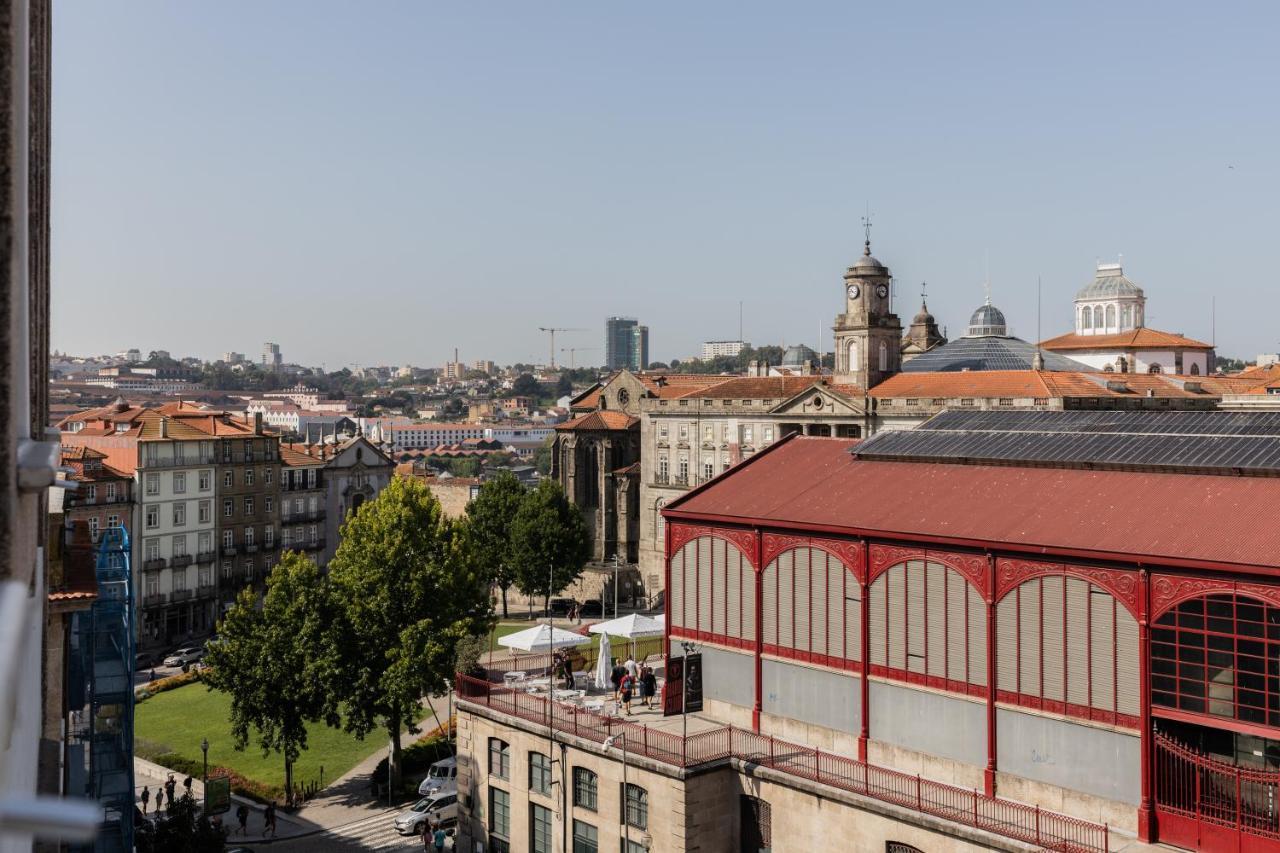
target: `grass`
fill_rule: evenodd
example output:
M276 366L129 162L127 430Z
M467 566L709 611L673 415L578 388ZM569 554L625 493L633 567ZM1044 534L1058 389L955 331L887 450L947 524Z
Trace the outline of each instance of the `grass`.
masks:
M205 685L198 683L154 695L137 706L135 717L135 751L141 757L150 758L170 751L198 763L202 761L201 740L208 737L210 767L221 766L268 786L276 787L284 785L284 764L282 756L274 752L264 757L253 736L243 751L235 751L229 727L230 699L226 694L208 690ZM369 755L386 748L386 735L376 730L360 741L351 734L317 723L308 727L308 746L294 766L294 782L302 783L320 779L321 767L326 784L344 774Z

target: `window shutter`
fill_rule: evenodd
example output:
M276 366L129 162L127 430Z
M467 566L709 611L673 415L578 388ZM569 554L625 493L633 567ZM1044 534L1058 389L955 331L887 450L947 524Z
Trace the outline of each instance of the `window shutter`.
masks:
M1043 698L1061 702L1065 700L1065 667L1063 653L1063 637L1064 578L1059 576L1041 578L1043 605L1043 662L1042 666Z
M669 607L673 627L683 627L685 623L683 612L684 599L683 592L684 588L683 577L684 551L682 550L672 556L670 566L670 574Z
M947 571L945 575L946 589L946 605L948 617L948 632L945 664L946 676L949 680L967 681L966 642L967 638L965 632L968 613L967 600L967 582L955 571Z
M711 580L711 610L710 631L723 636L726 632L725 624L726 614L726 582L729 550L736 552L736 548L731 548L727 540L715 538L712 545Z
M861 632L862 628L861 589L854 576L846 570L842 569L845 579L844 606L844 652L846 660L861 661ZM874 633L871 642L874 650Z
M904 564L891 567L885 572L888 588L886 623L886 630L888 638L888 651L887 666L898 669L906 669L906 646L904 630L906 626L905 612L906 598L906 570Z
M810 625L813 614L814 603L811 599L810 564L811 549L804 548L793 551L795 588L794 609L795 626L794 633L795 637L794 648L805 651L810 650Z
M762 615L763 643L771 645L778 645L778 602L777 598L778 574L778 560L774 559L765 569L761 580L762 584L762 601L763 611Z
M969 683L980 686L987 686L988 645L987 628L987 610L985 597L961 578L956 577L965 589L968 612L968 642L969 656L968 679Z
M1085 581L1068 576L1065 580L1066 608L1066 653L1067 661L1066 684L1066 702L1083 707L1089 705L1089 661L1088 657L1089 643L1089 584Z
M1114 668L1115 664L1114 620L1115 602L1109 594L1097 587L1091 586L1089 596L1091 611L1091 638L1090 649L1091 665L1092 707L1108 711L1114 710L1115 692Z
M996 628L997 640L997 688L1002 691L1016 692L1018 687L1017 673L1018 669L1017 620L1018 593L1016 589L1006 594L997 605L996 612L997 624Z
M742 566L743 560L740 552L735 548L731 548L726 551L726 563L724 575L725 583L725 599L726 610L724 624L724 633L730 637L741 638L741 607L743 599L742 578Z
M869 629L869 640L870 662L873 665L887 666L886 646L887 642L888 578L888 573L883 573L872 582L869 589L870 598L869 611L870 624Z
M697 627L699 631L711 632L711 613L712 539L708 537L699 537L698 541L697 562L697 586L698 590L697 605Z
M829 556L827 560L827 576L826 580L827 598L827 655L845 660L847 655L845 646L846 640L844 597L846 593L845 586L845 579L848 574L843 565L838 559ZM850 575L849 582L854 581Z
M740 559L741 588L743 597L741 610L743 622L741 628L741 635L743 639L755 641L756 635L756 592L755 585L757 581L756 572L745 559Z
M948 631L954 629L954 623L949 619L947 589L949 569L940 563L930 562L925 565L924 575L926 582L924 597L926 608L927 634L926 653L926 671L928 675L945 679L947 672ZM963 613L958 617L963 621Z
M926 569L923 561L909 561L902 570L905 586L907 636L906 641L906 670L913 672L924 673L926 658L926 640L925 631L927 602L925 600Z
M1117 679L1116 690L1117 696L1116 709L1118 713L1134 716L1138 716L1140 712L1139 701L1139 658L1138 627L1136 621L1128 610L1116 604L1116 633Z
M778 646L786 648L793 648L793 621L794 573L793 569L794 553L789 551L780 555L778 561Z
M1018 588L1019 600L1019 651L1019 664L1020 692L1025 695L1034 696L1041 696L1041 669L1040 650L1041 628L1041 579L1037 578L1025 582Z

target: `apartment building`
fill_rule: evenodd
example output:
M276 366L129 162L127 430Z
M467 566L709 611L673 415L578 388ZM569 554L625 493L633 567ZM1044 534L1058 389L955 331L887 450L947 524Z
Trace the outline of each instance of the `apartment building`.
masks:
M249 432L242 437L226 437L218 443L217 547L219 555L220 597L223 608L230 606L239 590L249 585L261 589L278 556L281 464L278 436L264 434L261 415L255 417Z
M325 551L327 544L326 520L328 507L326 465L331 459L325 445L289 444L281 445L280 518L280 552L294 551L308 554L323 567L327 562Z

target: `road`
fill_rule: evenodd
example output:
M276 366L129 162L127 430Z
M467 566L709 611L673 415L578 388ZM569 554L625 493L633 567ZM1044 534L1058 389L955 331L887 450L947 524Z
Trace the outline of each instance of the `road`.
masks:
M332 828L321 834L288 840L277 841L267 846L252 844L249 849L284 853L364 853L368 851L381 851L385 853L421 853L423 847L420 838L401 836L396 833L392 824L394 816L378 815L341 826ZM453 850L451 837L446 843L446 850ZM228 840L228 846L234 846L235 839Z

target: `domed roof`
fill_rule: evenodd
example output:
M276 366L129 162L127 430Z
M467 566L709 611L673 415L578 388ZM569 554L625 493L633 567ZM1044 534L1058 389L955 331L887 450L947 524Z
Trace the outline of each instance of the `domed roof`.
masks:
M922 300L921 310L913 317L912 325L931 324L935 322L935 318L928 310L926 301Z
M969 322L967 337L976 337L997 336L1004 337L1008 335L1006 319L999 309L987 302L974 311Z
M878 259L871 255L869 239L864 245L864 255L849 268L850 272L860 272L866 274L887 274L887 269Z
M1076 301L1122 297L1131 297L1140 298L1144 295L1142 288L1123 275L1122 265L1118 264L1098 264L1095 279L1077 292Z
M806 361L817 361L817 353L812 349L802 344L788 347L785 352L781 362L781 367L802 367Z

